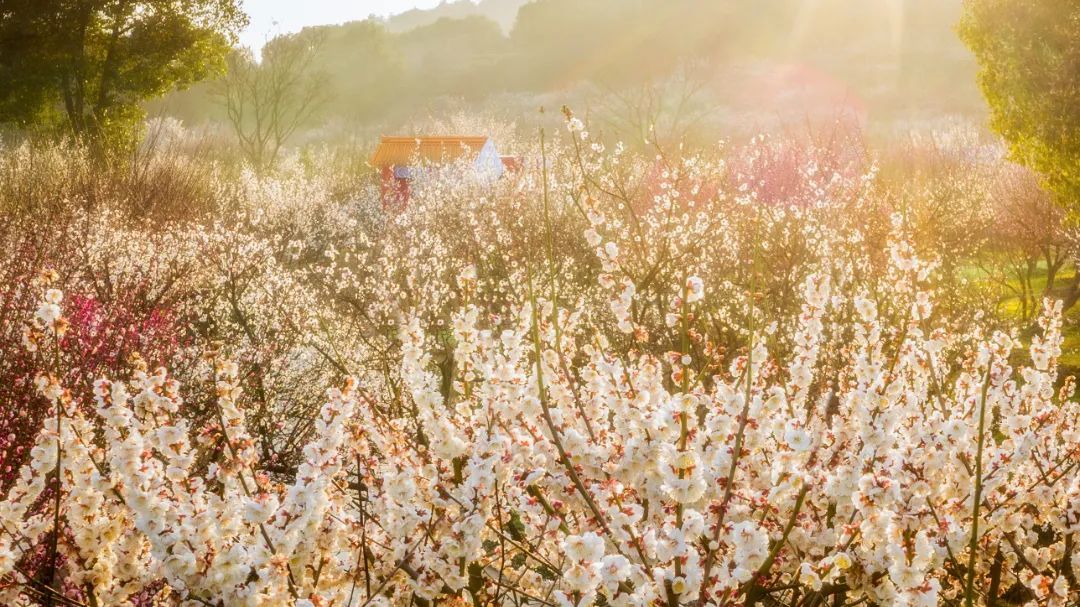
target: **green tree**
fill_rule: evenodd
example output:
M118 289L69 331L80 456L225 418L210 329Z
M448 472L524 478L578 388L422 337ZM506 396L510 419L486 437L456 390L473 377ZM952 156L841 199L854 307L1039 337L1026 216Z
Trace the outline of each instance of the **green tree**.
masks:
M226 57L247 19L238 0L0 0L0 121L26 126L65 126L78 137L99 142L130 135L132 126L142 114L141 102L224 71Z
M1080 213L1080 3L1075 0L965 0L965 9L959 29L962 38L975 54L980 65L979 84L990 106L992 127L1006 139L1014 160L1030 167L1042 175L1047 187L1072 214Z

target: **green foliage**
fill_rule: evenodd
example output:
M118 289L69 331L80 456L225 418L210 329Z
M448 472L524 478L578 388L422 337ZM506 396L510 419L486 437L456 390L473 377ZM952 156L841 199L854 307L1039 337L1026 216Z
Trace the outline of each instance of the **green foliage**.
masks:
M961 36L980 62L979 83L990 106L992 127L1008 141L1013 159L1039 172L1060 203L1074 213L1080 211L1080 4L1074 0L967 0L960 30Z
M5 0L0 12L0 83L0 121L27 127L65 127L75 135L107 144L130 141L134 125L142 114L140 103L224 71L224 58L247 20L237 0Z

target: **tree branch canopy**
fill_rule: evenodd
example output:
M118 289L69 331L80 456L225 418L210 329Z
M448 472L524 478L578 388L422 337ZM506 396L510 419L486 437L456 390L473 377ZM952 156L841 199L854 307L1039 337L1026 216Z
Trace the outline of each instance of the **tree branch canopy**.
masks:
M27 127L49 127L67 130L78 137L96 140L122 137L142 114L141 102L224 72L225 59L247 21L238 0L6 0L0 11L0 102L0 121Z
M261 61L257 62L248 50L239 51L229 54L227 75L217 83L216 92L239 142L245 158L255 167L260 169L273 164L281 148L297 129L311 120L331 96L325 72L314 69L315 61L326 37L321 30L315 29L296 34L278 37L268 43L262 51Z
M990 106L992 127L1007 141L1014 159L1040 173L1050 191L1073 212L1080 211L1080 4L1072 0L967 0L959 32L980 63L979 84Z

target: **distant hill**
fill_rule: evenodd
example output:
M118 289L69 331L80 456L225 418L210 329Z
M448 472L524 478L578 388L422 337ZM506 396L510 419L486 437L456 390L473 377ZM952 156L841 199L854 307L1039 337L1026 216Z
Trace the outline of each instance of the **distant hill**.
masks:
M401 33L432 24L444 18L459 19L478 16L489 19L498 24L503 33L510 33L520 8L533 0L481 0L477 2L470 0L445 0L432 10L412 9L381 21L389 32Z

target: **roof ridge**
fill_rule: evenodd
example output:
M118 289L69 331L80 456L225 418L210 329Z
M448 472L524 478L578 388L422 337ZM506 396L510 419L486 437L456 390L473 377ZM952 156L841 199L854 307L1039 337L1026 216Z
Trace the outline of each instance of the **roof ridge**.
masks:
M382 135L381 138L383 141L390 140L433 140L456 139L490 139L490 135L414 135Z
M407 135L388 136L382 134L380 142L372 157L372 164L392 164L401 162L417 153L421 158L434 159L432 155L437 151L431 148L437 148L440 155L444 156L444 160L457 159L462 151L460 148L468 148L467 154L478 154L493 138L488 135L421 135L417 136ZM452 149L460 146L457 153ZM450 158L445 158L449 154Z

